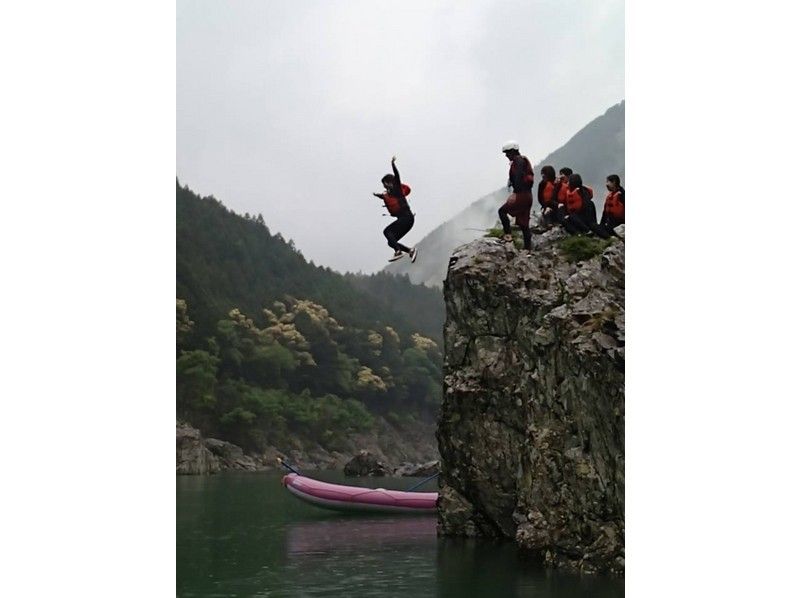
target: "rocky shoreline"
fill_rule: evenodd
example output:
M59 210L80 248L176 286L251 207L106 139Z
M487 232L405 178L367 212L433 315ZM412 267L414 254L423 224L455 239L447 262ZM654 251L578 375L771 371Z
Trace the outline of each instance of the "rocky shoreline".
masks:
M293 448L284 452L274 447L269 447L259 454L246 454L241 447L229 442L214 438L204 438L200 430L186 422L176 421L176 475L207 475L225 471L264 471L282 469L278 462L278 458L284 459L302 471L325 470L344 470L346 475L363 476L428 476L438 471L439 462L433 439L427 444L418 442L413 447L399 453L392 453L387 457L385 450L373 440L361 439L362 444L368 448L344 452L328 451L319 446L305 449Z

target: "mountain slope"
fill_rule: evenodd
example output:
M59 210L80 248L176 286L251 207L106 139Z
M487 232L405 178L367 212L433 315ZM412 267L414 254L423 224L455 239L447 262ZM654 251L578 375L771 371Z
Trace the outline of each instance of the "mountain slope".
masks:
M605 193L605 177L613 172L619 174L624 184L625 170L625 147L624 140L625 106L624 101L611 107L603 114L586 125L565 144L535 165L536 181L540 179L539 171L543 165L549 164L558 169L567 165L583 176L584 183L595 190L595 202L601 209ZM455 248L482 236L482 231L495 225L498 219L497 211L508 196L508 191L503 187L479 199L427 235L417 245L421 255L415 264L402 260L387 266L384 271L408 276L411 282L440 287L446 274L448 261ZM534 201L534 212L537 205Z
M392 279L390 292L385 292L387 275L344 275L307 261L291 242L287 242L280 234L271 234L262 218L235 214L213 197L201 198L188 188L178 185L176 191L177 297L188 301L198 335L210 335L219 319L226 316L231 309L238 308L258 322L263 309L288 295L314 301L325 306L336 319L347 325L368 329L390 325L403 336L417 331L440 343L444 314L439 291L413 285L405 278Z
M276 447L353 454L366 445L395 462L415 454L429 459L435 455L431 426L441 400L441 343L444 309L441 292L385 273L369 276L343 275L308 262L291 242L269 232L262 217L235 214L212 197L202 198L178 184L176 192L177 226L176 342L176 410L179 420L191 423L205 436L232 442L257 455Z

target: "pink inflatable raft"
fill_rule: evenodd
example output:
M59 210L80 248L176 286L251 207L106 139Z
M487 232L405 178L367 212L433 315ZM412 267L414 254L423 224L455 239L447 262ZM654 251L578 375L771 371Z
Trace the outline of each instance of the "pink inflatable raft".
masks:
M328 483L291 473L283 476L282 483L292 494L304 501L324 508L343 511L434 514L436 510L437 492L416 492L365 488Z

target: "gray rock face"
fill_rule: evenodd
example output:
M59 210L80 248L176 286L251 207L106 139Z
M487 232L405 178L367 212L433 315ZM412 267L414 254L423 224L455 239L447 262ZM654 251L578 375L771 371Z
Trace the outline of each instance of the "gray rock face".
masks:
M344 472L346 476L371 476L380 477L393 474L392 469L385 464L377 460L377 458L367 451L362 451L358 454L344 466Z
M590 572L624 572L624 243L617 238L601 254L582 262L570 263L557 245L564 232L556 229L534 237L534 250L529 254L487 238L458 248L451 258L444 290L447 312L445 328L444 397L437 433L442 464L438 530L445 535L506 537L538 555L545 563Z
M176 474L207 474L219 472L221 468L220 463L216 456L206 447L199 431L185 423L176 422Z
M439 472L440 466L438 459L424 463L417 464L407 463L401 463L394 472L394 476L426 477L431 476Z
M229 442L213 438L209 438L204 441L205 445L218 460L223 469L232 469L250 471L255 471L261 468L253 458L244 454L243 450L238 446Z

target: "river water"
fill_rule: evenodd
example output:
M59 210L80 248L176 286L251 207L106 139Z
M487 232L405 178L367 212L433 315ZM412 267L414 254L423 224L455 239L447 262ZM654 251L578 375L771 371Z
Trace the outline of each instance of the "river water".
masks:
M317 597L492 597L623 597L624 581L617 579L559 573L541 568L518 553L513 544L436 538L435 516L356 516L324 511L295 499L280 483L281 472L237 473L228 472L212 476L177 476L177 595L184 597L200 596ZM340 472L314 472L313 477L333 482L365 486L404 489L410 487L416 478L344 478ZM421 490L435 490L435 480Z

